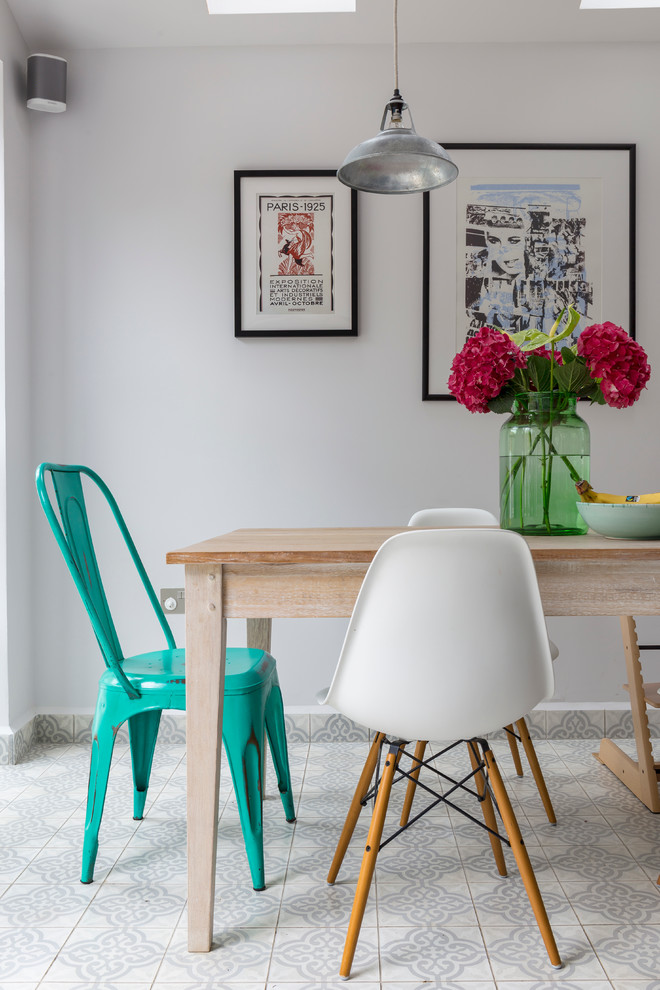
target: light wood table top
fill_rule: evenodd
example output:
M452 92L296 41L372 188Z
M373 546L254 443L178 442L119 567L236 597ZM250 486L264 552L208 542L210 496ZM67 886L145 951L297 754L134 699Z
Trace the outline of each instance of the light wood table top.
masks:
M289 528L239 529L168 553L166 559L169 564L213 563L369 563L383 542L400 532L409 531L409 527L365 527L315 528ZM574 559L599 558L660 559L660 541L615 540L593 534L581 536L533 536L525 538L535 559Z

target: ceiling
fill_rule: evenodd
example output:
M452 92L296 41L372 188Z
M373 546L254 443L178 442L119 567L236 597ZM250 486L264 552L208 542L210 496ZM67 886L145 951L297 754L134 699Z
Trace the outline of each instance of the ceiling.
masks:
M209 15L205 0L6 0L31 51L45 51L53 54L79 49L153 47L187 47L237 45L392 44L392 0L357 0L357 13L264 15ZM579 10L579 0L399 0L399 42L525 43L554 42L660 42L660 9L602 10Z

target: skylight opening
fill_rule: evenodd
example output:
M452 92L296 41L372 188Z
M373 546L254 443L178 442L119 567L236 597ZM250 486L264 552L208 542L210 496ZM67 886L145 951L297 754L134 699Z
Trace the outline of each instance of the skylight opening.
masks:
M210 14L269 14L302 13L356 12L356 0L207 0L207 6Z
M580 5L580 9L622 9L645 8L656 8L660 7L660 0L581 0Z

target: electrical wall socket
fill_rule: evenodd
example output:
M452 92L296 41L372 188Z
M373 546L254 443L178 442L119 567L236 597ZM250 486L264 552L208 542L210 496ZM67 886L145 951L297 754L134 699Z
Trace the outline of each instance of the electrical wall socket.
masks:
M185 611L185 592L184 588L168 588L160 590L160 602L166 614L183 614Z

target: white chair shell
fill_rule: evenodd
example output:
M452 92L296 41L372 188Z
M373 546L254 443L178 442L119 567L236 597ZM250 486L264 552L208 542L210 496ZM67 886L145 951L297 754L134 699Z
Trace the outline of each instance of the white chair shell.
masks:
M413 529L390 538L381 546L367 572L351 617L338 665L325 702L362 725L401 739L451 739L480 737L518 719L553 692L552 661L536 575L529 548L521 535L501 529Z

